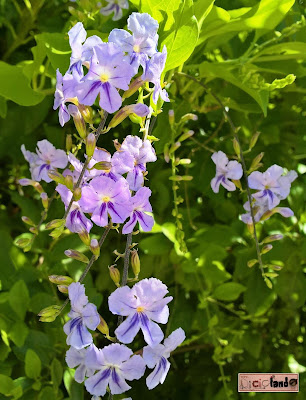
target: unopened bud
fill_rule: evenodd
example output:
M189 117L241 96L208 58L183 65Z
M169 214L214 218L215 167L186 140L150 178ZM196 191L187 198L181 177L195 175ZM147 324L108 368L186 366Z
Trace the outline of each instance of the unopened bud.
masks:
M169 163L170 159L169 151L169 147L168 144L165 144L164 149L164 158L167 163Z
M64 226L65 222L65 220L63 219L56 219L54 220L53 220L46 224L45 229L48 230L54 229L57 228Z
M140 271L140 261L138 253L139 252L135 249L136 250L131 251L131 265L136 279L137 278L138 278Z
M22 216L22 218L21 218L24 223L31 226L35 226L35 224L30 218L26 216Z
M266 277L264 277L264 280L268 288L271 289L273 288L273 285L271 281Z
M66 175L64 179L64 185L71 191L73 191L74 187L73 177L70 175Z
M178 159L177 161L177 165L187 165L191 164L191 159Z
M238 157L239 159L240 157L240 146L238 141L235 137L233 140L233 147L235 152Z
M67 294L68 292L68 286L66 285L58 285L57 287L60 292L64 294Z
M52 316L43 316L39 318L39 321L42 322L52 322L57 318L58 314L56 314Z
M23 249L29 246L32 240L33 239L27 238L20 238L16 240L15 243L17 246Z
M234 180L233 178L232 182L236 185L235 186L241 190L242 190L242 188L241 181L239 180Z
M173 126L175 122L175 117L174 110L170 109L168 113L169 121L170 126Z
M43 309L39 312L38 316L50 317L51 316L57 315L61 307L56 305L52 305Z
M283 266L279 265L270 264L272 265L270 265L269 263L269 268L274 269L272 270L278 271L282 270Z
M181 145L181 143L179 142L177 142L173 144L172 145L169 150L169 154L171 154L177 150Z
M60 184L65 184L65 179L62 174L61 174L55 169L51 169L53 170L49 170L48 173L49 178L56 182Z
M273 249L273 246L271 244L267 244L269 245L264 246L261 251L261 254L265 254L267 253Z
M82 191L81 188L77 187L79 188L74 189L73 193L73 197L75 201L79 201L80 200L82 195Z
M44 192L40 195L42 202L42 206L43 204L44 209L48 209L49 205L49 200L47 195L48 194Z
M129 97L133 95L133 94L146 82L141 79L141 76L137 78L129 85L129 89L123 93L122 99L128 98Z
M71 134L67 134L66 139L66 151L69 152L70 152L70 151L72 147L72 138Z
M73 104L70 104L68 107L69 114L73 117L74 123L77 130L81 138L85 139L87 135L85 122L82 115L79 110L77 106Z
M94 169L99 170L108 171L110 170L112 165L111 162L103 161L99 161L101 162L97 162L92 168L89 169L93 170Z
M264 152L262 152L256 156L253 160L251 164L250 170L256 170L258 167L264 155Z
M55 239L59 238L62 234L64 230L65 227L63 226L56 228L48 235L54 238Z
M277 241L283 239L283 235L279 234L274 234L276 235L271 235L266 237L262 242L263 244L273 242L273 241Z
M79 261L84 263L88 263L89 261L88 257L83 254L80 252L76 250L70 249L66 250L65 249L64 253L67 257L72 258Z
M114 146L117 151L120 151L121 147L121 145L118 140L119 139L117 139L113 140L113 142Z
M274 278L279 276L279 274L274 272L269 272L265 273L265 276L270 278Z
M91 107L80 104L78 104L79 111L80 111L86 123L92 124L93 122L93 111Z
M178 175L174 175L176 176L171 176L170 175L169 180L176 181L182 181L182 176Z
M35 181L25 178L23 178L19 180L18 183L22 186L34 186L35 182Z
M252 137L250 141L249 149L252 149L256 144L260 134L260 132L256 132Z
M90 249L93 254L94 256L95 254L96 258L98 258L100 254L100 247L97 239L92 239L90 243Z
M36 226L33 226L29 228L29 231L34 234L37 235L38 235L38 230Z
M86 141L86 153L89 158L91 158L92 157L95 150L96 144L96 139L94 134L92 133L91 133L87 136Z
M189 120L197 121L198 120L198 116L194 114L190 113L185 114L181 119L181 122L185 122Z
M122 108L118 111L112 119L109 124L109 128L113 128L120 124L125 118L132 114L136 114L137 116L142 118L148 115L150 111L148 106L145 106L147 105L140 103L136 103L138 104L129 105Z
M185 176L181 176L181 180L184 181L189 181L193 180L193 176L183 175Z
M107 336L109 336L109 328L106 322L101 315L99 315L100 317L100 323L97 327L98 330L103 334Z
M44 189L42 187L38 182L34 182L33 186L36 191L41 194L44 193Z
M253 260L249 260L247 263L247 265L250 269L251 268L258 263L258 259L251 259Z
M118 288L120 285L120 273L118 269L113 265L107 268L109 268L109 273L112 280L116 285Z
M69 286L70 284L74 282L74 281L71 277L67 276L57 275L51 275L47 278L49 278L49 281L55 284L60 285L65 285Z
M178 138L178 142L181 142L188 139L194 135L194 131L192 130L190 130L184 133Z

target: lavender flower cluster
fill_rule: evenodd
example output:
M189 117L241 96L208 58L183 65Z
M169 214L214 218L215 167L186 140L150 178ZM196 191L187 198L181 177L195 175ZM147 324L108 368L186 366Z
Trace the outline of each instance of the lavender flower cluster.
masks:
M294 215L293 211L287 207L278 207L281 200L285 200L290 193L291 185L293 181L298 177L297 173L293 170L284 175L284 169L277 165L273 165L264 172L254 171L248 177L248 184L250 188L256 190L252 195L252 206L254 213L255 223L270 218L274 213L278 213L287 218ZM234 191L237 187L231 180L239 180L243 174L243 170L241 164L236 161L229 161L225 153L219 151L212 154L212 159L216 166L216 175L211 182L211 187L214 192L218 194L220 185L229 191ZM242 221L248 225L252 225L252 219L250 211L250 204L248 200L243 206L247 212L241 216Z
M169 357L171 352L185 340L185 332L180 328L176 330L161 344L164 336L159 324L166 324L169 317L169 309L167 305L172 299L171 295L166 297L168 289L159 279L151 278L138 282L131 288L126 286L116 289L109 297L108 302L110 311L114 314L126 317L123 323L119 325L115 332L118 342L99 349L94 345L92 336L88 329L95 331L100 323L100 316L95 305L88 302L84 286L79 283L71 283L68 288L71 305L71 310L68 315L71 319L64 325L64 330L67 335L67 344L71 346L66 355L66 362L70 368L77 368L75 372L75 380L80 383L85 382L85 386L88 392L93 395L92 400L97 400L99 396L103 396L108 389L112 394L123 394L131 388L126 381L138 380L144 375L146 366L153 370L146 379L146 383L149 389L153 389L160 383L164 382L170 367ZM133 341L140 329L142 331L144 339L147 344L142 350L133 355L133 351L125 345Z

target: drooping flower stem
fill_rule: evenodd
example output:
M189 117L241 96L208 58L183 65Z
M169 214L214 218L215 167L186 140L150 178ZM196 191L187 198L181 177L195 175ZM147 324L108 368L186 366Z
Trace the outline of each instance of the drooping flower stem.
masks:
M253 234L256 248L257 256L262 276L264 276L264 270L261 255L260 249L259 242L256 230L256 224L254 215L254 211L252 205L252 198L250 189L248 181L247 170L244 158L242 149L239 138L237 134L238 129L235 126L221 99L213 92L212 92L210 88L202 82L196 78L186 73L178 72L178 75L192 80L202 86L205 90L211 94L221 107L225 118L228 122L232 130L233 135L237 142L239 147L239 155L243 170L246 186L247 195L250 206L250 212L252 221L253 229Z

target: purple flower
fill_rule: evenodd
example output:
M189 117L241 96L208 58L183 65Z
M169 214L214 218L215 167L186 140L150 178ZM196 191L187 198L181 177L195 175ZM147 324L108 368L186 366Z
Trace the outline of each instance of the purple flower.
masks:
M57 149L47 140L46 139L37 142L37 148L36 150L37 154L29 152L25 149L24 144L21 148L25 158L30 164L30 170L33 181L39 181L43 180L48 183L52 181L48 175L48 171L53 168L65 168L68 162L68 159L66 154L63 150Z
M159 383L163 384L164 382L170 367L170 363L167 359L170 357L170 353L176 349L185 339L185 333L182 328L178 328L178 329L171 333L168 338L164 340L164 344L159 344L154 347L146 346L143 350L143 358L149 368L154 369L152 373L148 376L146 380L147 386L150 390L156 387Z
M257 202L262 204L267 202L268 208L270 211L279 204L280 200L284 199L288 196L290 191L291 183L298 175L293 171L289 171L291 172L286 176L282 177L283 172L284 172L283 168L277 165L274 165L269 168L263 173L256 171L252 172L248 178L250 188L259 190L253 196L257 201Z
M267 199L265 203L257 202L256 200L252 206L254 215L254 219L256 223L262 220L266 220L270 218L273 214L278 213L282 215L283 217L288 218L294 215L293 211L290 208L286 207L277 207L270 210L269 211L268 201ZM251 215L250 210L249 202L246 202L243 206L247 213L241 215L241 220L245 223L249 225L253 224Z
M68 351L66 353L66 362L69 368L73 368L78 367L75 372L74 378L78 383L82 383L85 379L85 377L89 377L93 375L95 371L95 369L88 368L85 363L86 357L87 352L90 351L91 347L94 346L93 344L86 349L83 348L79 350L73 347L70 347Z
M217 151L219 152L214 153L211 157L213 161L216 165L216 176L212 179L211 183L211 187L214 192L218 194L219 190L220 184L229 191L234 191L237 187L229 179L239 180L243 174L242 166L236 161L228 161L228 157L221 151Z
M65 126L63 125L70 120L70 114L65 103L70 102L75 102L77 101L75 89L79 82L75 77L70 74L64 74L64 78L58 69L57 70L56 75L57 79L55 95L53 109L55 110L59 107L59 121L61 126Z
M68 33L69 37L69 41L72 51L70 62L69 72L71 72L81 79L84 75L82 66L90 61L93 54L93 49L94 47L103 43L100 37L95 35L90 37L86 40L87 33L83 26L82 22L78 22L77 24L73 26Z
M69 285L68 289L69 297L71 304L71 310L68 315L72 319L64 325L64 332L68 335L67 338L66 343L78 349L84 348L93 342L92 335L88 332L87 328L94 330L96 329L100 322L100 318L95 305L88 302L88 298L85 294L85 290L84 285L82 285L78 282Z
M163 284L160 280L153 278L141 280L131 288L125 286L117 289L109 296L109 308L112 313L118 315L127 316L124 322L116 329L115 333L118 339L124 343L131 343L140 329L142 330L145 340L150 346L154 346L159 343L163 339L164 335L161 329L157 323L167 324L169 314L169 309L167 305L173 298L171 296L164 297L168 292L167 286Z
M158 40L157 29L158 31L158 22L153 19L148 13L137 13L133 12L128 19L127 24L128 29L133 33L132 35L124 29L116 29L112 30L109 36L109 41L115 43L121 47L123 51L127 52L130 57L130 63L133 67L135 75L137 72L140 64L144 67L147 60L157 52L156 48Z
M76 233L80 233L85 230L89 233L93 225L91 221L87 219L82 210L78 202L74 201L71 206L70 210L67 216L65 225L71 232ZM61 184L57 184L56 190L60 195L62 200L65 205L65 208L67 208L72 198L72 194L70 190L65 186Z
M147 232L151 231L154 224L154 220L152 216L146 214L146 212L152 212L152 208L149 202L149 198L151 195L151 190L146 187L141 187L137 192L131 199L131 202L133 209L132 213L128 222L124 226L122 232L123 234L127 234L132 232L138 221L143 231Z
M144 68L144 72L141 78L143 81L150 82L154 84L154 90L152 98L154 103L156 104L158 100L159 96L160 96L162 100L168 102L170 101L167 93L165 89L162 89L161 84L161 75L164 69L166 61L167 55L167 50L165 45L162 51L162 53L158 52L153 55L152 58L147 60Z
M122 18L122 9L128 9L129 7L128 0L106 0L108 4L106 7L100 9L100 13L105 16L110 15L113 11L114 13L112 20L116 21Z
M82 80L82 82L77 90L79 101L86 105L92 105L95 101L98 95L100 95L100 107L110 113L117 111L121 107L122 101L117 89L127 90L131 79L133 75L133 70L126 59L121 49L113 43L103 43L103 44L94 48L94 54L92 58L90 68L88 73Z
M125 392L131 388L126 382L127 379L129 381L141 378L145 371L145 363L141 356L137 355L133 356L133 352L124 345L116 343L105 347L101 350L97 350L94 352L88 352L86 364L98 371L97 373L86 380L85 385L88 392L96 396L103 396L106 392L107 386L109 386L110 392L113 394L120 394Z
M126 181L122 178L116 182L109 177L105 176L100 176L93 179L88 186L83 187L82 192L82 197L79 203L84 211L92 214L91 220L98 226L106 226L108 223L108 214L114 223L123 223L130 213L131 208L130 203L130 192Z
M127 180L129 184L131 190L137 191L143 184L144 180L143 174L146 170L146 163L156 161L156 155L154 149L151 144L149 140L142 141L138 136L134 136L128 135L123 142L119 153L118 158L125 158L126 156L125 152L128 152L133 158L134 162L132 167L129 171L127 176Z

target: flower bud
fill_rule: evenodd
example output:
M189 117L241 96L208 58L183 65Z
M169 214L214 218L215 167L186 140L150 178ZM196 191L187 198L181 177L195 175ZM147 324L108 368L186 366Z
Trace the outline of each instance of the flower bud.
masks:
M251 164L250 170L252 171L257 169L259 166L260 162L262 159L264 155L264 152L262 152L256 156L253 160Z
M168 144L165 144L164 149L164 158L167 164L168 162L169 164L170 158L169 152L169 148Z
M107 268L109 268L109 273L112 280L116 285L118 287L120 287L120 273L118 269L113 265Z
M189 181L193 180L193 176L192 176L185 175L181 177L182 179L182 181Z
M56 314L52 316L43 316L39 318L39 321L42 322L52 322L57 318L58 314Z
M79 110L78 107L72 104L71 103L68 107L68 111L73 118L75 126L81 138L85 139L87 135L86 127L85 122L82 115Z
M120 151L121 147L121 145L118 140L119 139L115 139L114 141L113 139L114 148L115 146L116 151Z
M72 147L72 138L71 134L67 134L66 139L66 151L69 152L70 152L70 151Z
M268 272L264 274L266 275L265 276L270 278L274 278L278 276L279 276L279 274L274 272Z
M56 182L60 184L65 184L65 179L62 174L61 174L55 169L51 169L53 170L49 170L48 173L49 178Z
M48 209L49 205L49 200L47 195L48 194L44 192L40 195L42 202L42 206L43 204L44 209Z
M56 228L58 228L64 226L65 222L65 220L63 219L57 219L53 220L46 224L45 228L46 230L50 230Z
M129 86L129 89L123 93L122 100L123 100L133 95L133 94L146 82L142 80L141 77L137 77Z
M178 139L179 142L181 142L187 139L188 139L194 135L194 131L192 130L190 130L186 132L181 135Z
M93 111L91 107L80 104L78 104L79 111L80 111L86 123L92 124L93 122Z
M144 117L148 115L150 111L148 107L144 104L140 103L136 103L138 104L129 105L122 108L117 112L110 122L108 128L113 128L120 124L125 118L132 114L135 114L140 117Z
M36 191L41 194L44 193L44 189L42 187L38 182L34 182L33 186Z
M55 239L59 238L62 234L64 230L65 227L63 226L56 228L48 235L54 238Z
M268 244L262 248L261 253L261 254L265 254L272 250L273 248L274 247L270 244Z
M135 249L136 250L131 251L131 265L136 279L137 278L138 278L140 271L140 261L138 253L139 252Z
M33 226L29 228L29 231L34 234L37 235L38 235L38 230L36 226Z
M92 157L95 150L96 144L96 139L94 134L92 133L91 133L87 136L86 141L86 153L89 158L91 158Z
M92 168L89 169L93 170L94 169L99 170L108 171L110 170L112 165L111 162L103 161L99 161L101 162L97 162Z
M274 269L272 270L278 271L282 270L283 266L279 265L270 265L269 263L269 268Z
M170 126L173 126L175 122L175 117L174 110L170 109L168 113L169 121Z
M16 246L17 246L23 249L27 248L30 244L32 240L33 239L28 238L24 237L26 238L20 238L15 241Z
M18 183L22 186L34 186L35 182L35 181L25 178L23 178L19 180Z
M35 224L30 218L26 216L22 216L22 218L21 218L24 223L31 226L35 226Z
M79 261L84 263L88 263L89 261L89 259L83 254L76 250L70 249L66 250L65 249L64 253L67 257L72 258Z
M197 121L198 120L198 116L194 114L190 113L185 114L183 117L182 115L181 122L185 122L189 120Z
M56 315L58 315L58 313L61 307L56 305L52 305L43 309L39 312L38 316L48 317Z
M248 267L251 268L258 263L258 259L252 259L248 261L247 264Z
M249 149L252 149L256 144L260 134L260 132L256 132L252 137L250 141Z
M264 277L264 280L268 288L271 289L273 288L273 284L272 283L268 278Z
M68 292L68 286L66 285L58 285L57 287L60 292L64 294L67 294Z
M74 189L73 193L73 197L75 201L79 201L80 200L82 195L82 191L81 188L77 187L79 188Z
M191 164L191 159L178 159L177 161L177 165L187 165Z
M90 241L90 236L86 229L84 229L80 232L78 232L79 237L86 246L90 246L91 239Z
M235 152L238 157L239 159L240 157L240 146L238 141L235 137L233 140L233 147Z
M98 258L100 254L100 247L98 242L97 239L92 239L90 243L90 249L94 256L95 254L96 258Z
M106 336L109 336L109 328L106 322L101 315L99 315L100 317L100 323L97 327L97 328L100 332Z
M277 241L283 239L283 235L279 234L274 234L276 235L271 235L266 237L262 242L263 244L273 242L273 241Z
M55 284L60 285L65 285L69 286L70 284L74 282L74 281L71 277L67 276L57 275L51 275L47 278L49 278L49 281Z
M70 175L66 175L64 179L64 185L71 191L73 191L74 187L73 177Z
M179 142L177 142L173 144L172 145L169 150L169 154L171 154L177 150L181 145L181 143Z
M242 190L241 180L240 182L240 180L236 180L232 179L232 181L235 185L235 186L241 190Z

